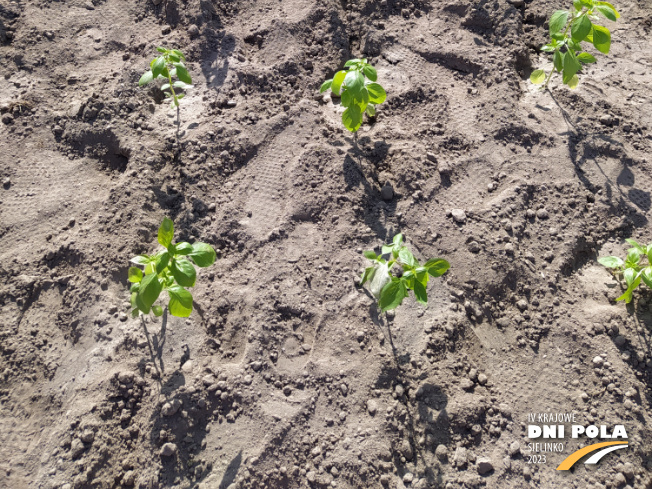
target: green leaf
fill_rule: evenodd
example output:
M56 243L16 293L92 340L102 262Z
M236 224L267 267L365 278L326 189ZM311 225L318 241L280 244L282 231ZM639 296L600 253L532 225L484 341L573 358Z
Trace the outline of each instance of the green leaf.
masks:
M540 48L542 52L552 52L556 49L555 46L554 46L550 44L546 44Z
M639 263L641 256L641 251L643 251L636 248L632 248L628 250L627 254L626 261L628 265L636 265Z
M558 10L553 13L550 19L549 24L549 31L551 35L555 34L561 31L565 26L567 22L569 16L569 12L567 11Z
M159 317L163 315L163 309L162 307L158 305L154 305L151 309L155 316Z
M151 260L151 257L147 255L138 255L130 260L131 262L135 264L144 265L148 264Z
M648 266L641 272L640 276L643 282L650 288L652 288L652 268Z
M168 289L168 293L170 298L168 308L172 316L179 317L187 317L191 314L193 306L193 299L191 293L179 286L173 286Z
M563 54L558 50L554 52L553 59L553 63L555 70L559 71L560 73L563 69Z
M570 80L577 72L581 67L581 65L573 52L570 50L564 54L563 59L563 65L564 83L567 83L567 80Z
M353 99L353 103L358 106L361 114L365 111L370 99L367 89L363 87L362 89L357 92L352 92Z
M162 286L156 274L151 274L145 276L141 283L141 286L137 294L136 303L139 309L146 314L149 313L151 307L158 298L162 290Z
M368 281L373 279L374 274L376 270L376 266L371 266L373 267L367 267L363 273L362 277L361 278L361 285L363 285Z
M365 257L371 260L375 260L377 257L376 253L372 251L364 251L363 254Z
M345 90L345 91L341 93L341 105L346 108L350 107L353 101L353 96L352 96L350 91L349 90Z
M410 251L406 247L402 247L399 252L399 257L402 263L410 267L414 268L420 265L418 262Z
M185 60L185 57L180 50L174 49L173 48L172 52L179 56L181 59Z
M216 260L216 253L212 246L206 243L201 243L200 242L192 244L192 251L188 254L192 258L196 265L203 268L212 265Z
M624 262L621 258L613 256L608 256L606 257L602 257L598 258L598 262L604 266L608 268L619 268L623 266Z
M362 115L357 105L353 105L345 110L342 116L342 121L344 125L349 131L354 132L358 130L362 123Z
M392 253L394 246L392 245L383 245L382 248L382 254L385 254Z
M571 26L571 35L573 39L579 42L584 40L591 30L592 24L586 13L574 20Z
M375 104L379 104L383 103L386 99L387 95L385 91L381 85L377 83L371 83L365 86L367 90L369 95L369 102Z
M536 69L538 70L533 71L530 76L530 81L534 84L542 84L545 80L545 74L544 70L540 69Z
M414 290L415 296L418 302L424 305L428 304L427 303L427 294L426 289L423 284L418 281L415 281L414 286Z
M616 19L620 18L620 15L616 9L611 3L604 1L597 1L593 3L597 6L605 6L611 9L615 15Z
M375 105L371 104L369 104L366 108L366 112L369 117L375 117L376 113L376 110Z
M319 92L322 93L329 89L331 87L333 80L334 79L328 79L330 80L326 80L321 86Z
M155 59L151 67L152 67L152 74L153 78L155 78L162 74L163 69L164 71L165 65L165 58L162 56L160 56L156 58Z
M179 242L174 245L174 249L173 250L174 254L179 255L187 255L192 252L193 249L191 244L186 242Z
M616 16L616 12L611 8L607 6L600 5L595 7L603 16L612 21L616 21L618 17Z
M139 309L135 306L133 307L135 307L131 312L131 317L134 318L134 319L138 317L139 313Z
M632 269L626 269L624 274L628 287L624 294L623 294L615 300L618 301L624 300L627 303L631 302L633 296L632 295L633 291L638 287L641 281L641 274L637 273Z
M567 84L570 89L574 89L578 86L579 82L579 78L578 78L577 74L574 74L567 82Z
M169 51L165 48L161 47L156 47L156 50L159 52L164 54L168 52Z
M645 249L636 241L633 239L629 238L624 240L631 246L637 250L641 254L646 254L646 249Z
M359 71L355 70L354 71L350 71L345 75L344 83L349 90L356 92L360 90L364 85L364 76Z
M608 54L610 49L611 39L610 31L605 27L593 24L592 33L592 42L595 48L599 51L605 54Z
M337 96L340 96L341 87L344 81L347 74L347 72L342 70L340 71L339 71L334 75L333 80L331 87L332 92Z
M383 287L380 293L379 305L382 312L394 309L399 306L407 295L407 289L404 283L398 279L394 279Z
M144 273L146 275L154 274L156 270L156 262L155 260L151 262L150 262L145 266Z
M344 65L345 67L349 67L354 65L360 62L362 60L358 59L350 59L352 60L348 60Z
M173 84L174 88L186 89L191 88L194 86L181 81L175 81Z
M374 83L377 79L377 72L375 68L370 65L365 65L363 68L363 72L366 77Z
M402 233L401 233L394 235L392 242L395 247L401 246L403 242L403 237Z
M450 267L450 263L443 259L435 258L427 261L424 265L428 272L432 277L439 277L443 275Z
M585 64L594 63L596 62L596 58L592 55L590 53L584 52L577 55L578 62L579 61Z
M154 78L153 73L151 70L149 70L143 74L138 82L139 86L143 86L151 82Z
M182 65L179 62L176 66L176 74L178 79L183 82L189 85L193 84L192 83L192 80L190 75L186 68Z
M168 266L170 255L168 251L165 251L157 255L155 265L156 269L156 273L159 274Z
M160 90L165 92L165 91L170 89L170 84L168 83L164 83L166 84L161 85ZM167 92L166 93L167 95Z
M158 231L158 242L163 246L167 248L171 245L174 233L174 228L172 220L166 217L165 216Z
M173 259L171 263L170 269L174 278L178 284L184 287L192 287L195 285L196 277L196 271L192 263L185 259Z
M136 267L130 267L128 271L128 278L129 282L136 283L142 282L141 281L143 277L143 273L142 270Z
M135 292L139 292L138 291L140 287L140 283L132 283L131 288L130 286L130 291L131 293Z

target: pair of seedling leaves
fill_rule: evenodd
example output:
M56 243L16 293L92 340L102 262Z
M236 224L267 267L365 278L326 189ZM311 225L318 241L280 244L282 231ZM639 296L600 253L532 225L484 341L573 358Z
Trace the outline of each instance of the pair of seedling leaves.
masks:
M622 274L625 280L627 287L626 291L616 299L618 301L625 300L626 303L630 303L632 299L634 290L639 286L642 280L648 287L652 288L652 243L644 247L631 238L624 240L633 247L628 250L624 262L621 258L612 256L598 258L599 263ZM647 258L647 266L640 261Z
M427 284L430 277L440 277L450 268L450 264L445 260L438 258L428 260L424 265L420 265L418 261L403 243L403 234L396 234L391 245L383 245L381 255L377 255L374 251L365 251L364 256L374 262L373 266L366 268L362 276L361 285L369 281L372 294L378 299L378 304L383 312L397 308L408 295L409 290L413 291L417 301L423 305L427 305ZM402 273L393 275L391 270L396 263L402 267ZM390 261L384 259L382 255L389 255Z
M162 291L167 291L169 296L168 309L173 316L180 317L187 317L191 314L193 306L193 299L191 293L184 287L194 287L196 279L196 271L193 265L186 257L191 258L198 267L208 267L216 261L216 251L208 244L199 242L192 244L186 242L172 243L174 232L173 222L167 216L163 221L158 231L158 241L165 249L160 251L153 255L138 255L130 261L144 267L144 271L137 267L130 267L128 273L128 279L132 284L130 289L131 295L132 316L136 317L141 312L148 315L150 311L160 317L163 313L163 307L154 304L158 299Z
M377 78L377 70L368 63L366 59L353 59L346 62L345 67L349 69L336 72L332 79L326 80L320 87L321 94L330 88L333 94L341 98L341 105L347 108L342 115L342 122L348 130L355 133L360 127L365 113L370 117L374 117L376 113L376 105L383 103L387 96L382 86L376 82Z
M543 84L546 88L554 71L562 73L562 81L572 89L578 85L579 80L577 74L581 70L582 65L596 62L596 58L588 52L582 52L581 42L590 42L600 53L609 54L611 42L611 33L606 27L592 23L602 16L612 21L616 21L621 16L613 5L605 1L587 0L573 0L573 7L569 10L559 10L554 12L549 21L549 30L552 41L542 47L541 51L553 53L553 68L547 77L545 71L541 69L536 70L531 74L530 79L534 84Z
M174 49L168 49L161 47L156 48L161 55L153 59L150 63L150 69L142 75L139 81L139 86L144 86L156 79L166 79L168 83L164 83L160 88L166 95L165 101L171 102L171 108L179 107L179 101L184 97L184 93L177 93L174 88L185 90L192 87L192 80L190 74L184 64L185 58L181 51ZM173 81L174 76L179 80Z

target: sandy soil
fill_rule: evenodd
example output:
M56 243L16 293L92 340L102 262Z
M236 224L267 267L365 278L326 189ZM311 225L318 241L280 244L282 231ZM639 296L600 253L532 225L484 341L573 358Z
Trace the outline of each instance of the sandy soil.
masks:
M374 1L218 0L196 2L101 0L0 0L0 161L0 487L11 488L396 488L652 488L652 337L651 292L641 290L629 306L614 301L623 288L595 258L625 251L624 238L651 241L652 7L643 0L619 0L611 54L585 70L574 92L553 80L551 93L538 91L526 80L533 68L551 64L536 48L546 41L548 16L566 2L545 0ZM220 253L216 265L200 271L191 318L133 319L128 315L127 261L137 253L156 251L156 229L164 216L174 218L178 239L209 241ZM360 252L386 242L401 231L418 259L440 256L451 262L450 272L430 284L428 308L410 298L393 314L381 315L369 294L357 285L366 261ZM574 412L581 425L625 425L631 445L591 467L580 463L570 474L554 470L569 453L594 440L568 440L563 453L547 453L547 463L528 463L527 413ZM366 56L376 67L389 99L360 131L358 148L340 123L338 102L318 94L319 85L351 57ZM157 89L136 86L158 44L183 49L195 85L181 105L180 140L176 141L175 117ZM380 198L384 185L392 186L392 199Z

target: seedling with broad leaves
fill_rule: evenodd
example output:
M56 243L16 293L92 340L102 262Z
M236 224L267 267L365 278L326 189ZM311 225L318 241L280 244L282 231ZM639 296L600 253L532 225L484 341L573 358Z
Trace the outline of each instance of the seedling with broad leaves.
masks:
M162 291L167 291L169 297L168 310L175 317L187 317L191 314L193 307L193 299L191 293L185 288L194 286L196 279L196 270L189 258L199 267L208 267L216 261L216 251L208 244L199 242L192 244L186 242L172 243L174 232L173 222L167 216L163 221L158 231L158 241L165 249L159 251L153 255L139 255L131 259L131 263L144 266L144 271L137 267L130 267L128 273L128 279L132 284L130 289L131 295L132 317L138 316L139 312L146 314L153 312L155 316L162 316L164 307L155 304Z
M321 85L320 93L324 92L330 88L333 94L341 98L341 104L346 108L342 115L342 122L349 131L356 133L362 124L365 112L369 117L375 117L377 105L383 103L387 96L382 86L377 81L377 70L368 63L366 59L353 59L346 62L344 67L349 69L336 72L332 79L327 80Z
M424 265L420 265L418 261L403 243L403 234L396 234L391 245L383 245L381 256L372 251L365 251L364 256L374 262L372 266L366 268L362 276L361 285L369 281L372 294L378 299L378 304L383 312L397 308L408 295L409 290L413 291L417 301L423 305L427 305L427 285L430 277L441 277L451 266L446 260L435 258L428 260ZM400 265L402 273L392 274L393 265ZM389 261L383 258L383 255L389 255Z
M611 34L608 28L594 23L602 17L614 22L621 16L614 6L609 2L593 0L573 0L573 4L570 10L558 10L553 13L549 21L549 30L551 41L542 47L541 51L553 54L553 68L547 76L543 69L538 69L532 72L530 79L534 84L544 84L543 89L547 87L554 72L560 72L562 76L562 81L572 89L578 86L579 81L577 73L582 69L582 65L596 62L596 58L592 54L583 51L581 42L589 42L601 53L608 54L611 46Z
M625 260L618 257L612 256L598 258L598 262L607 267L622 275L627 286L626 290L621 296L616 299L618 301L625 300L626 303L630 303L633 297L633 291L639 286L642 280L648 287L652 288L652 243L644 247L632 239L626 239L626 242L632 246L627 252Z
M163 79L167 81L160 88L166 96L165 101L170 102L172 108L179 108L179 101L184 97L184 93L177 93L174 88L185 90L192 87L192 79L187 69L184 64L185 58L181 51L174 49L169 49L161 47L156 48L161 55L153 59L150 63L150 69L142 75L139 81L139 86L144 86L156 79ZM179 80L173 81L175 77Z

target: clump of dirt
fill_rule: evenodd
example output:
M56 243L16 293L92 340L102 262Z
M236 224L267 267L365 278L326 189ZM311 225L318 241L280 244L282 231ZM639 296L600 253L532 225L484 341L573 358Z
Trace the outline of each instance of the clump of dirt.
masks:
M575 92L552 81L552 92L541 92L527 82L531 70L551 61L536 51L547 35L547 17L563 4L549 1L358 1L317 4L303 0L246 2L59 2L28 0L0 5L0 52L5 70L0 82L0 180L0 486L14 488L242 488L347 487L436 488L465 487L652 487L652 434L650 430L652 293L643 289L629 306L614 302L623 288L595 258L623 252L625 237L650 242L651 128L649 54L650 6L630 0L617 5L623 17L613 27L612 54L585 68ZM156 250L157 227L165 215L174 220L178 240L209 242L219 251L217 264L200 272L194 292L195 311L190 318L130 318L127 275L129 257ZM452 263L449 273L430 284L428 308L408 299L396 312L381 316L372 297L357 285L366 261L360 251L379 247L401 231L418 259L440 256ZM528 413L575 413L580 425L625 425L630 445L589 469L580 463L566 478L554 469L571 452L594 439L566 440L563 452L546 452L547 463L533 463L527 437ZM368 56L389 96L374 120L363 124L356 141L341 125L339 102L317 90L349 57ZM195 84L182 101L178 139L175 112L162 103L159 88L137 88L157 45L182 48Z

